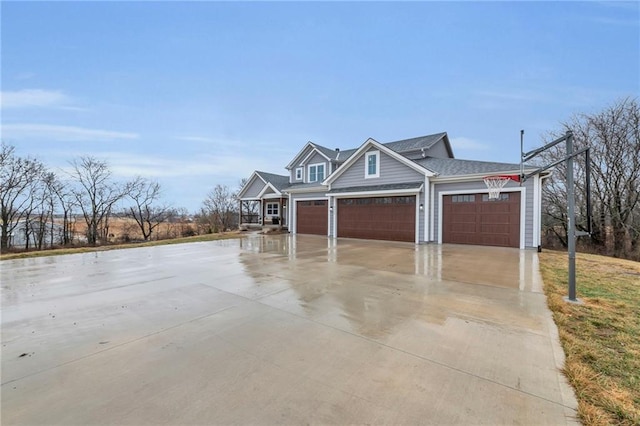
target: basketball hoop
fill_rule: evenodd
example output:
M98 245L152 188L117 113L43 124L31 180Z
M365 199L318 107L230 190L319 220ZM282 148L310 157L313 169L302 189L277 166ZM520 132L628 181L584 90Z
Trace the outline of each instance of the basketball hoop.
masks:
M489 191L488 200L495 200L499 199L502 188L507 184L509 180L519 181L519 177L516 175L502 175L498 176L488 176L483 178L484 181Z

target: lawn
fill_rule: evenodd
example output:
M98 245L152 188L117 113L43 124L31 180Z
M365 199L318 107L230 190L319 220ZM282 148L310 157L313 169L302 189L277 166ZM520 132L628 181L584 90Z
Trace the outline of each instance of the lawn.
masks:
M153 246L174 244L209 241L242 237L244 234L238 231L231 232L207 234L190 237L177 238L137 243L121 244L112 244L101 246L91 247L64 248L49 250L35 251L12 253L4 253L0 254L0 260L18 259L25 258L62 255L110 250Z
M595 255L577 254L576 278L578 298L585 303L581 305L567 303L562 298L567 295L567 254L563 252L546 251L540 254L541 270L549 305L559 330L560 337L566 356L564 372L575 390L579 403L578 414L584 425L640 425L640 263Z

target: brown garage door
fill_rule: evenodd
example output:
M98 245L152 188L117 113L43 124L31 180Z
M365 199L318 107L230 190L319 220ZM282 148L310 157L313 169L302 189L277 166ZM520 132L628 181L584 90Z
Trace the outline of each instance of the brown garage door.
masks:
M337 218L338 222L338 237L345 237L369 239L401 241L415 241L415 225L416 205L415 196L398 196L394 197L386 197L343 199L338 200Z
M297 210L296 215L297 217L296 232L302 234L308 234L327 235L327 223L328 219L327 204L327 200L313 200L311 201L297 201Z
M500 198L495 201L488 201L488 194L472 194L448 195L443 197L443 242L450 243L513 247L520 247L520 192L500 193Z

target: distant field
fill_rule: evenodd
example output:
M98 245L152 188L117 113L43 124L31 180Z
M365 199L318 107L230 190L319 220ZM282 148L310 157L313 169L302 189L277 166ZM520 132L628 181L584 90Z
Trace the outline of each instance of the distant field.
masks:
M141 240L143 237L139 227L133 218L111 218L109 221L109 241L114 242L131 240L130 241ZM153 232L151 239L153 240L160 239L175 238L183 236L186 232L193 231L194 235L198 231L196 223L190 222L173 222L175 223L163 222ZM82 218L78 218L74 226L75 235L85 235L87 227L85 222ZM55 222L62 222L57 220Z
M577 284L578 298L584 301L582 305L569 304L562 299L567 293L567 256L565 252L546 251L540 254L541 270L549 305L559 330L560 337L566 356L564 372L575 390L578 399L580 420L587 426L604 425L640 425L640 263L596 255L577 254Z

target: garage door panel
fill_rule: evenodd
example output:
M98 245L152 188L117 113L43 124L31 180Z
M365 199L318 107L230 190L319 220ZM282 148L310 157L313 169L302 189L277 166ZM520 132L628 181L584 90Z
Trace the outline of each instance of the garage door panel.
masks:
M402 241L415 241L415 196L411 197L377 197L354 199L342 199L338 200L337 218L338 222L338 237L342 237Z
M296 224L296 232L300 234L306 234L327 235L328 209L327 200L313 200L309 201L297 201Z
M470 194L443 197L443 242L450 243L485 245L516 247L520 247L520 192L512 192L504 194L499 201L488 201L486 195Z

